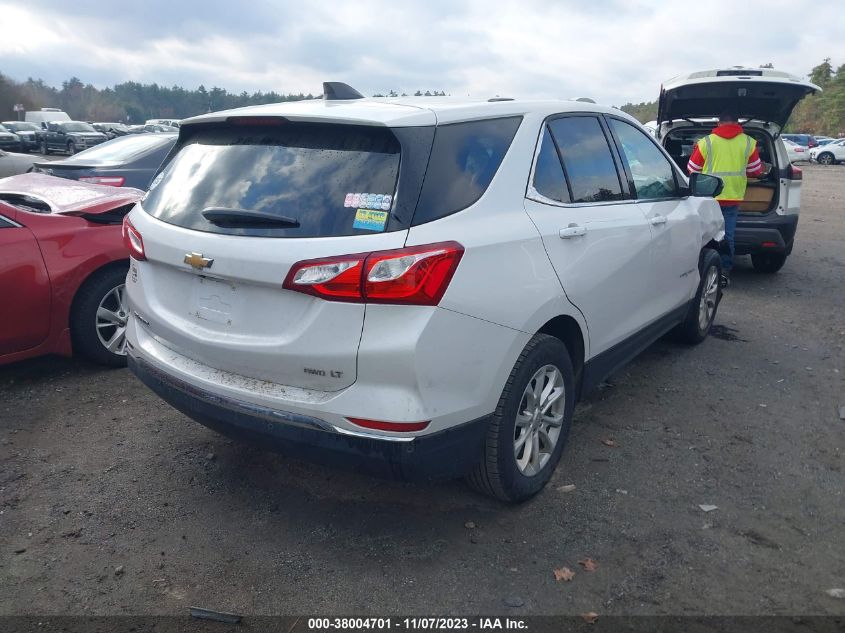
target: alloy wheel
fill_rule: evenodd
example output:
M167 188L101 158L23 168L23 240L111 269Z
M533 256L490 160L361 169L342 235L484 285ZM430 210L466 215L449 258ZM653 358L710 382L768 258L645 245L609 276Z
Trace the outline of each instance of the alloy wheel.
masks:
M824 165L828 165L832 164L832 156L828 153L822 153L818 158L819 163Z
M527 476L537 475L547 464L558 442L564 418L564 408L566 402L564 380L561 371L553 365L545 365L536 372L526 386L521 399L517 413L514 434L514 454L517 466L521 473Z
M126 301L125 284L121 284L108 292L101 301L96 312L96 331L101 344L110 352L121 356L125 354L125 332L128 315L128 307Z
M702 332L706 331L710 324L714 316L717 306L719 286L719 279L718 270L715 266L711 266L708 270L701 296L699 308L699 327Z

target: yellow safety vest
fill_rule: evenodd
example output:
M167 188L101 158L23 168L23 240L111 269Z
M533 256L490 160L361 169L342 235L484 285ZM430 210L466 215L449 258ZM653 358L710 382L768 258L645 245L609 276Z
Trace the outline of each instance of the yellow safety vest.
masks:
M756 140L743 133L729 139L713 134L701 138L696 144L704 159L703 173L720 177L724 183L724 188L716 200L723 200L740 201L744 199L747 183L746 168L748 160L756 146Z

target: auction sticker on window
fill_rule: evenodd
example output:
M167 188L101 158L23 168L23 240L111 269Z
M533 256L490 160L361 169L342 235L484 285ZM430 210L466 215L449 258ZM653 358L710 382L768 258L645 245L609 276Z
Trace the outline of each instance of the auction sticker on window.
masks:
M359 208L356 212L353 228L374 231L383 231L387 222L388 212Z

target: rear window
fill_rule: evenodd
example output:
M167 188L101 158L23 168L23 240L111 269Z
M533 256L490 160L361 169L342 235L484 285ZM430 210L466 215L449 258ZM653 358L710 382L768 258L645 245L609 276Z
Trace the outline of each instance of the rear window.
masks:
M590 116L572 116L553 120L548 124L561 155L571 190L573 202L593 202L621 200L623 196L616 166L606 137L597 118Z
M276 237L321 237L355 235L390 230L390 213L394 204L400 161L400 143L388 128L331 124L285 123L273 126L236 126L196 131L154 182L142 205L145 211L165 222L200 231L231 234ZM240 210L297 220L298 226L284 227L212 224L202 214L209 208Z
M175 144L175 136L154 135L134 135L119 138L97 145L63 161L66 164L84 164L92 160L101 161L116 161L125 162L158 148Z
M417 225L450 215L473 204L483 195L497 171L513 139L521 121L521 117L509 117L437 126L436 132L423 187L412 225Z

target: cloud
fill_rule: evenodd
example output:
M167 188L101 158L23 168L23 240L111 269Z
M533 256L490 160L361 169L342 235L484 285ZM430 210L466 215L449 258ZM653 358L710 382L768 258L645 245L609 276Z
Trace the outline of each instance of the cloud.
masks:
M774 63L775 67L803 75L828 55L835 64L845 63L845 38L841 38L840 8L834 3L794 0L761 0L745 3L723 0L707 3L603 0L579 1L526 0L520 3L491 0L404 2L393 0L355 0L308 3L261 0L248 3L212 0L197 4L150 0L146 2L31 0L26 3L0 3L4 24L11 25L0 41L1 71L17 79L35 76L55 85L73 75L101 87L130 80L168 85L223 87L231 91L319 92L322 80L346 81L365 93L438 89L457 95L543 97L589 96L601 102L617 104L655 99L663 79L706 67ZM790 28L796 15L813 29Z

